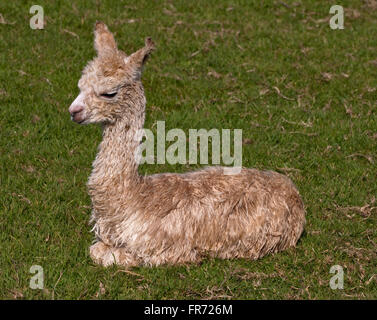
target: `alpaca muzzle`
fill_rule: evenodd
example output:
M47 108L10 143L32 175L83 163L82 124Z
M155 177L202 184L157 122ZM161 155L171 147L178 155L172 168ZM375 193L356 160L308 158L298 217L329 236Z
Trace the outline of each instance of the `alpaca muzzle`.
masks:
M82 94L80 94L73 102L69 108L69 112L71 116L71 120L76 122L78 123L82 123L85 119L84 105L82 101L83 99Z
M77 108L72 108L72 110L69 110L71 116L71 120L78 123L82 123L85 120L84 115L84 109L82 107L78 107L74 106Z

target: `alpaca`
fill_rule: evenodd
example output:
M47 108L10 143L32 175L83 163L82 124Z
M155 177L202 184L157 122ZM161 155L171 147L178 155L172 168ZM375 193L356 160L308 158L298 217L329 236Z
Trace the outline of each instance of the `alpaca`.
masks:
M89 250L92 261L104 266L115 264L127 267L143 265L152 266L164 264L170 265L200 262L206 256L228 259L237 258L258 259L269 253L274 253L296 245L305 225L305 210L298 191L289 178L276 172L242 168L238 174L224 175L224 167L216 166L182 174L167 173L143 176L138 174L138 165L134 155L141 141L137 134L143 128L146 101L141 80L142 67L155 47L150 37L146 39L145 46L129 56L118 49L113 35L104 23L96 22L94 46L98 56L86 66L78 83L80 93L69 108L71 119L79 124L100 123L103 127L103 137L87 184L92 203L91 220L96 240Z

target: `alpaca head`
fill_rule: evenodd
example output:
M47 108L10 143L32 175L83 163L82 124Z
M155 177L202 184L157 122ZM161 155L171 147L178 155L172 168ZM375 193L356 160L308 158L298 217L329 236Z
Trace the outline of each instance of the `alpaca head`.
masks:
M141 79L142 68L149 55L154 48L154 44L150 38L146 38L145 47L128 56L122 51L118 49L114 37L105 24L101 22L97 22L95 26L95 38L94 43L97 53L97 57L86 66L78 83L80 93L70 106L69 110L72 120L81 124L97 123L112 124L121 118L127 122L132 123L135 117L143 115L144 112L145 100Z

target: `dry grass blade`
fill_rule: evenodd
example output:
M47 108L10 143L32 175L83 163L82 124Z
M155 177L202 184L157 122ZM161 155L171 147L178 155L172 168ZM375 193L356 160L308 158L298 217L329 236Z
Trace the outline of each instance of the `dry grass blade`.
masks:
M148 281L145 277L135 272L125 269L121 269L117 271L112 275L114 276L118 273L120 272L129 274L133 276L139 277L138 281L142 281L144 280Z
M369 163L373 164L374 162L373 157L368 155L366 155L359 153L356 153L346 156L346 158L359 157L366 158L364 159L368 160Z
M71 35L77 38L78 40L79 38L79 36L75 33L66 29L62 29L63 32Z
M287 97L281 93L280 89L278 87L274 86L275 87L272 87L277 93L279 96L286 100L293 101L297 100L296 99Z

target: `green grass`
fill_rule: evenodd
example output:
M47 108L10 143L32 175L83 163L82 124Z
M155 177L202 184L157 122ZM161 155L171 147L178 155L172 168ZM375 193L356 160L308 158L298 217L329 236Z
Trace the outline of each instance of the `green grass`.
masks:
M341 1L346 10L345 30L331 30L326 20L333 1L194 1L85 1L77 2L41 0L37 2L44 7L46 24L44 30L31 30L29 25L31 1L0 1L0 11L6 24L0 24L0 299L185 299L210 298L255 299L377 299L377 217L377 103L377 7L375 1ZM89 225L90 205L86 184L101 136L101 128L94 126L79 126L70 121L67 109L78 93L77 84L82 69L93 56L93 25L96 20L103 20L115 34L119 46L129 53L141 47L146 36L151 36L159 47L148 62L143 79L148 102L145 128L154 128L157 120L166 120L166 129L181 128L187 133L190 128L239 128L243 130L243 166L279 170L290 176L300 190L307 209L307 229L296 248L255 261L206 259L202 264L174 267L134 268L131 273L116 267L106 269L93 264L88 255L88 248L93 238ZM45 275L45 290L29 289L31 265L42 265ZM344 266L344 290L330 290L330 267L337 264ZM143 165L139 172L150 173L170 171L182 172L199 166Z

